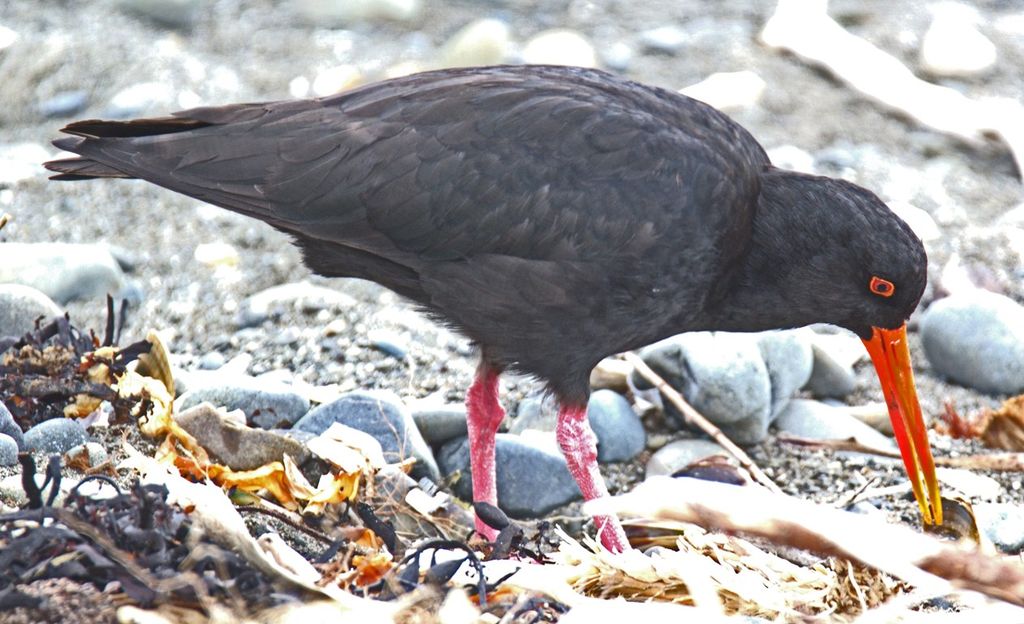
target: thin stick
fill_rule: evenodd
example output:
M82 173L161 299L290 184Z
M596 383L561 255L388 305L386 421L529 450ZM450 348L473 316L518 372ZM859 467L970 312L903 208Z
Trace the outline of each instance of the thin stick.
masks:
M761 470L741 448L734 443L715 425L693 408L678 391L673 388L661 377L656 373L638 356L632 353L623 353L625 359L634 366L637 372L662 393L680 412L688 423L698 427L735 458L743 468L748 471L756 482L775 493L782 493L781 489Z
M10 220L13 217L8 213L2 213L0 216L0 230L2 230Z
M936 466L1011 472L1024 472L1024 453L1016 452L999 452L995 453L954 457L934 457ZM785 434L781 434L777 437L778 441L813 449L825 449L837 451L850 451L870 454L890 458L897 459L901 457L898 451L865 445L853 439L815 440Z

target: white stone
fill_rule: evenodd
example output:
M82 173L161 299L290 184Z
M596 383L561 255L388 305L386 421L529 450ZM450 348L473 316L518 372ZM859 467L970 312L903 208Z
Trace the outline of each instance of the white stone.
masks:
M759 100L766 86L765 81L752 71L743 71L714 73L703 80L680 90L680 93L701 101L721 110L740 110L755 105Z
M366 21L389 20L404 22L409 22L418 18L423 10L420 0L296 0L295 5L300 15L311 24L323 28L334 28L346 25L356 21Z
M780 168L805 173L814 173L814 159L812 155L805 151L793 145L782 145L767 150L767 153L773 165Z
M905 202L896 202L894 201L887 204L890 209L908 225L923 242L933 241L941 237L941 231L933 218L928 212L909 203Z
M446 67L454 67L491 65L503 62L508 56L511 39L509 26L505 22L495 19L480 19L466 25L453 35L443 47L440 53L440 63Z
M232 245L222 242L198 244L194 252L194 259L200 263L209 266L236 266L239 261L239 256L238 252Z
M113 96L110 101L111 107L120 111L124 111L129 114L133 114L150 106L161 104L169 104L175 101L175 93L169 84L154 81L135 84L123 89Z
M17 33L11 29L4 26L0 25L0 52L11 45L20 37Z
M47 173L41 163L51 158L50 153L40 145L28 142L0 145L0 186L12 185L22 180Z
M294 98L305 98L309 93L311 86L309 79L304 76L298 76L289 81L289 94Z
M934 17L923 39L920 55L920 61L923 68L934 75L950 77L972 77L986 73L995 65L997 58L997 50L994 44L980 32L976 28L979 17L975 9L966 5L950 3L944 3L933 7Z
M597 67L597 61L595 49L585 37L576 31L565 29L554 29L538 33L527 42L522 52L523 62L530 64L548 64L587 67Z
M318 73L312 84L312 94L318 97L323 97L333 95L359 85L363 79L360 70L352 65L340 65L322 70Z

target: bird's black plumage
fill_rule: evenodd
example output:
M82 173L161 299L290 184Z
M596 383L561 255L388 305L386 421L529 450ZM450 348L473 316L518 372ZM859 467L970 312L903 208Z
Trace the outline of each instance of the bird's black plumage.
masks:
M707 105L678 94L586 69L532 65L435 71L382 82L323 99L197 108L165 118L118 122L88 121L71 124L56 145L82 157L47 163L61 178L136 177L267 222L293 236L310 268L324 275L370 278L410 298L481 344L487 362L538 375L565 401L581 404L589 393L588 372L603 357L683 331L709 329L756 330L829 321L869 335L871 326L896 327L906 319L923 292L925 259L920 241L873 194L850 183L774 169L760 145L739 125ZM872 275L893 281L896 295L883 299L867 289Z

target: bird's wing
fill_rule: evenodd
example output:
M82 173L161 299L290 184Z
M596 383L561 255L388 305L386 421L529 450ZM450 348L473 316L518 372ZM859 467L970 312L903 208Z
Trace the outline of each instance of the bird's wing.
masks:
M326 99L192 109L161 120L123 121L115 132L91 122L75 123L66 130L84 138L63 140L63 147L122 172L269 222L288 231L395 259L404 253L438 261L489 253L547 260L575 260L597 250L606 255L642 255L661 236L676 236L684 246L692 232L732 232L749 228L751 198L757 194L757 172L768 161L760 147L741 127L711 108L679 95L612 78L597 71L546 67L505 67L431 72L371 85Z

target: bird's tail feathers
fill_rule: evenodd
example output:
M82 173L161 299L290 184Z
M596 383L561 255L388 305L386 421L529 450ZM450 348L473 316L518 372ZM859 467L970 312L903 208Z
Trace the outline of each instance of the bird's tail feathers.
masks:
M60 138L52 142L54 146L65 151L83 154L89 141L96 139L114 139L161 135L186 131L210 125L206 122L194 119L172 116L125 121L85 120L72 123L65 127L61 131L75 136ZM58 173L50 179L66 181L100 178L134 178L135 176L86 156L74 158L58 159L44 163L44 167Z

